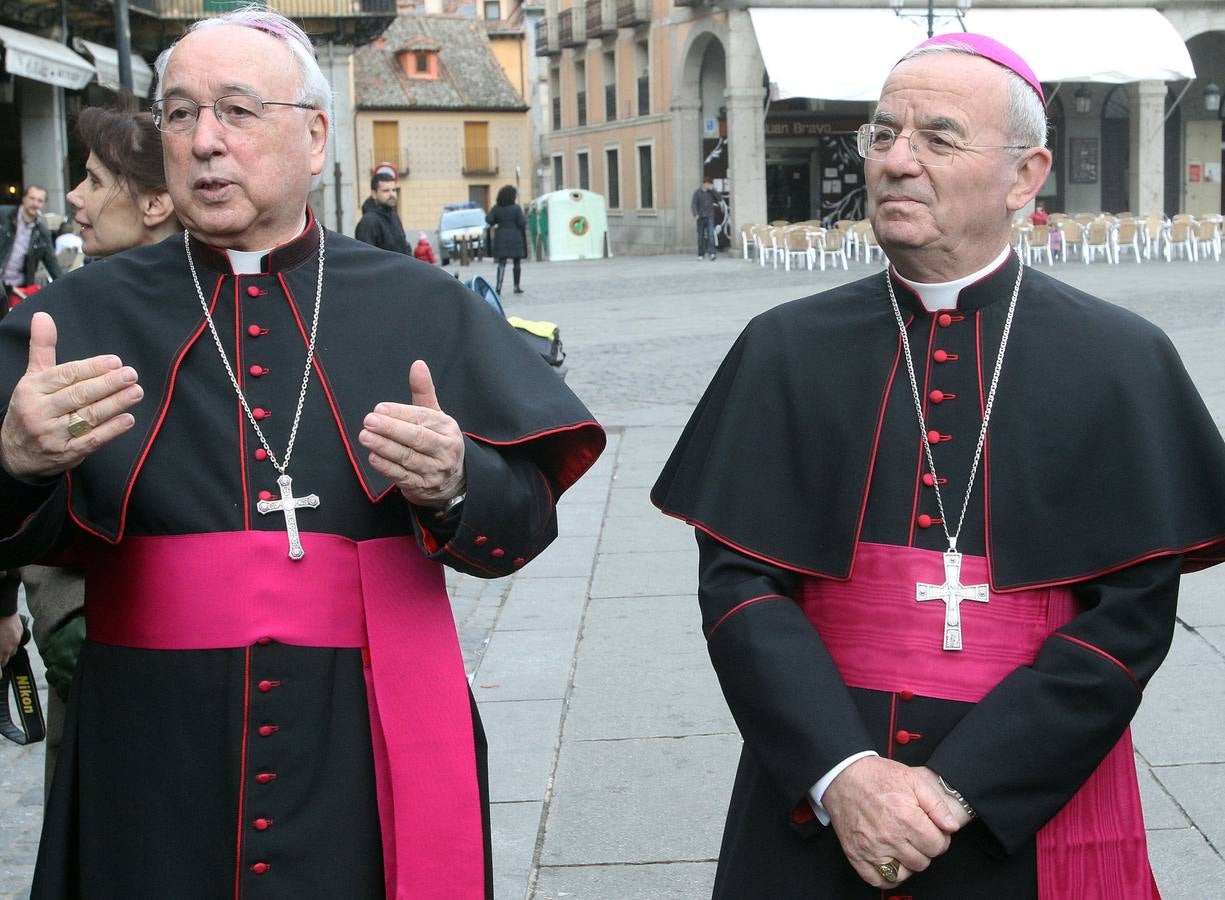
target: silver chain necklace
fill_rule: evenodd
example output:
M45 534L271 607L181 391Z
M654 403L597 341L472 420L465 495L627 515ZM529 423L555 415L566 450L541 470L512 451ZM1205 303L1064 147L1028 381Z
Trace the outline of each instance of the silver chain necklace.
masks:
M292 479L287 472L298 429L311 374L321 305L325 250L325 239L322 227L315 223L319 233L319 258L315 305L303 376L291 429L283 462L279 461L259 425L239 384L228 358L205 299L191 252L189 233L183 232L188 265L196 292L213 339L232 386L253 429L278 475L277 482L282 494L279 500L258 500L257 509L261 514L281 511L285 516L289 542L289 557L297 561L306 554L301 545L295 510L305 507L318 508L320 501L316 494L295 498L292 491Z
M955 531L950 532L944 507L913 363L913 358L905 326L888 270L885 275L891 305L900 333L922 441L940 514L941 524L949 545L944 555L945 582L941 585L920 583L916 585L916 599L920 601L940 599L945 602L944 650L957 651L962 650L962 642L959 606L962 599L988 603L988 585L963 586L960 581L962 554L957 551L957 540L962 529L981 458L1003 362L1021 286L1024 265L1018 256L1018 271L1002 335L1000 347L984 408L983 418L960 514Z

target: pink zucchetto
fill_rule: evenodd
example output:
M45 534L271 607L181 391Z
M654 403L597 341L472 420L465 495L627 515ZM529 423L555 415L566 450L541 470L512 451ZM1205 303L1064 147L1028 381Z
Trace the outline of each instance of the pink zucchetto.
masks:
M1030 67L1021 56L1011 49L998 41L985 35L973 33L948 33L930 38L917 46L915 50L943 46L966 51L995 63L1015 73L1033 88L1045 106L1046 101L1040 82Z

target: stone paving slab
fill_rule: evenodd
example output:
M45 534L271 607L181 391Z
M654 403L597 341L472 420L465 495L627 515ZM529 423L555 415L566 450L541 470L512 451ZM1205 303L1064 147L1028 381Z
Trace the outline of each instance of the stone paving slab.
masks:
M603 555L593 578L591 598L629 596L671 596L690 593L696 589L696 549L679 551L656 551L627 554L614 553Z
M515 579L503 604L497 627L502 631L535 630L562 630L577 633L583 616L589 579L584 577L558 577L536 578L530 569Z
M546 866L576 864L641 863L710 860L719 844L727 800L742 742L736 734L688 737L602 741L563 741L539 864ZM616 897L616 887L610 885L609 899Z
M1225 896L1225 867L1221 863L1220 850L1209 844L1196 828L1148 831L1148 841L1150 860L1163 900L1217 900Z
M524 900L528 892L528 885L532 876L537 834L543 810L543 802L491 803L490 822L495 844L494 900Z
M1154 775L1188 815L1208 841L1217 848L1225 848L1225 762L1216 762L1211 764L1157 767L1152 770Z
M490 800L494 803L533 801L543 802L555 755L562 714L563 700L543 700L487 702L478 705L488 743L490 756L497 759L497 766L490 766Z
M692 900L709 897L714 881L716 864L712 862L677 863L613 866L545 867L541 869L534 897L538 900L614 900L674 900ZM609 893L609 885L615 885L615 895Z
M1159 766L1214 762L1225 758L1221 740L1221 730L1225 715L1225 663L1204 665L1171 665L1162 667L1147 685L1143 702L1134 720L1135 746L1151 766Z

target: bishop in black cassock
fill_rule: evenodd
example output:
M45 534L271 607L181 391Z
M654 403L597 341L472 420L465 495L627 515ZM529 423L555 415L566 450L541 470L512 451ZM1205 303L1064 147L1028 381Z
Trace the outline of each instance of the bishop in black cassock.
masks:
M710 656L744 740L713 891L716 898L880 900L1156 898L1147 854L1128 725L1172 640L1179 575L1225 559L1225 444L1168 339L1150 323L1033 269L1024 270L977 477L960 534L957 527L1021 263L999 237L985 266L963 273L943 308L928 308L925 287L890 270L768 311L749 323L712 380L652 492L657 507L694 525L700 552L699 597ZM856 868L812 793L826 772L871 753L940 775L974 819L953 830L947 849L894 887L889 855L870 860L869 880ZM942 214L932 190L972 171L926 170L917 134L879 156L889 187L870 189L918 199L878 212L877 230L897 239L898 258L916 259L903 227ZM914 61L899 75L884 121L900 132L944 113L955 126L972 77L928 102L938 63ZM927 461L890 286L906 332L934 471ZM948 578L946 524L963 556L960 579ZM986 82L993 68L978 60L946 64ZM957 619L936 593L958 594ZM1008 211L991 209L1006 236Z

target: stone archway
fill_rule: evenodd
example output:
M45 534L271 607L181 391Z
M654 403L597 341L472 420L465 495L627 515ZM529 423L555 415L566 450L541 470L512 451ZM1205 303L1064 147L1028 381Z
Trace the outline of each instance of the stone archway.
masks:
M705 118L716 117L723 104L722 97L715 94L726 90L726 32L715 23L708 20L698 25L689 35L688 45L680 58L673 101L673 129L675 193L677 214L676 246L687 248L694 240L693 227L689 204L692 193L702 182L705 157L711 151L705 150ZM719 150L725 166L728 159L728 148L726 145Z

